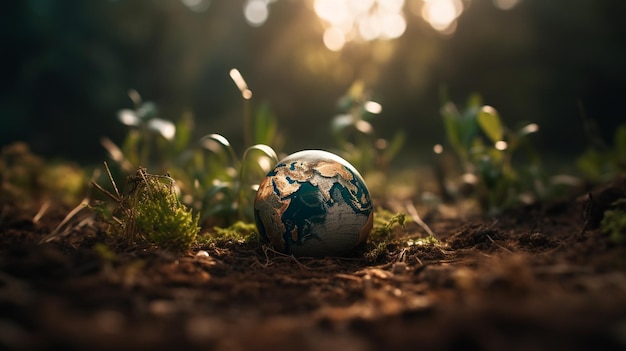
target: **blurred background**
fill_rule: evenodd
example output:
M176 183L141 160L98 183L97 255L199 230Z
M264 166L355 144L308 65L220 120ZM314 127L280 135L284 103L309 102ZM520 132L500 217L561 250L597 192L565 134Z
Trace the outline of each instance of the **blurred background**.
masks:
M176 121L185 114L194 115L197 137L210 133L221 133L243 151L242 119L245 103L228 72L237 67L253 93L252 105L266 103L277 118L284 141L282 151L292 152L305 148L334 148L330 120L340 112L337 103L355 81L362 81L372 99L382 105L382 112L370 121L380 137L388 138L401 129L408 135L400 160L414 159L417 163L445 138L440 112L443 91L462 108L470 94L479 92L485 103L495 107L508 126L516 126L525 121L538 123L541 131L532 137L537 147L548 155L563 155L562 161L580 154L587 146L581 115L595 121L602 135L609 141L616 126L626 121L624 113L626 70L626 1L616 0L189 0L26 0L6 2L0 15L2 50L0 109L0 147L15 141L26 141L38 155L99 164L107 155L99 140L104 136L121 143L127 130L117 118L117 111L134 106L127 93L134 88L145 100L157 103L160 118Z

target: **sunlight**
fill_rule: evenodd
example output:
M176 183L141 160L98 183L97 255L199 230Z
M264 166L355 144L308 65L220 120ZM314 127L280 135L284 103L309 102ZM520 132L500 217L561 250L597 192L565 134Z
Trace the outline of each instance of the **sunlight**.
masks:
M391 12L401 12L404 5L404 0L378 0L378 6L386 11Z
M313 8L325 28L323 40L327 48L334 51L340 51L348 41L369 41L379 39L394 39L400 37L406 30L407 25L403 10L405 0L315 0Z
M174 137L176 132L176 128L174 124L170 121L158 118L154 118L149 120L147 125L149 130L160 133L166 140L172 140Z
M372 101L368 101L364 103L364 109L370 113L375 114L380 114L382 111L382 105L379 103Z
M404 33L406 29L406 22L404 18L401 14L397 13L390 13L383 16L381 22L382 30L381 37L385 39L392 39L400 37Z
M436 30L441 32L445 32L452 26L463 11L463 3L459 0L425 0L421 12L422 17Z
M260 156L257 161L259 166L263 171L267 172L271 169L274 164L272 159L270 157L264 156Z
M252 26L260 26L264 24L269 16L269 12L268 1L264 0L247 0L244 6L244 15L247 22Z
M502 151L506 150L508 147L508 143L505 141L504 141L500 140L502 141L497 141L494 146L497 150Z
M119 121L125 125L130 126L138 126L141 122L140 118L136 115L135 111L128 109L123 109L118 112L118 117Z
M333 51L337 51L341 50L344 46L346 41L344 33L336 27L331 27L326 29L323 36L323 41L325 45L329 50Z
M240 72L236 69L234 67L230 72L230 76L231 78L237 86L242 94L242 97L247 100L252 98L252 91L248 88L247 84L244 79Z
M330 23L335 25L340 24L346 21L350 18L350 9L346 1L338 0L316 0L314 4L314 9L317 15L322 19Z
M361 38L367 41L375 39L381 34L381 26L378 18L373 16L365 16L359 20L358 25L358 31Z
M353 13L361 14L367 12L374 5L375 1L376 0L348 0L348 4L349 8L353 11Z

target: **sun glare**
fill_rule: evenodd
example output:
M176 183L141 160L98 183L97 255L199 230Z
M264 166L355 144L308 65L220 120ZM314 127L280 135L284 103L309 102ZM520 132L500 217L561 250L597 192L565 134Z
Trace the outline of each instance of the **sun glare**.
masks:
M231 78L239 89L244 99L248 100L252 98L252 92L248 87L248 86L240 72L237 69L233 68L229 73L229 74Z
M500 140L502 141L497 141L494 145L494 147L498 150L503 151L507 149L508 147L508 143L504 141Z
M457 20L473 1L471 0L311 0L313 10L323 25L323 44L331 51L341 51L350 41L363 42L378 40L389 40L401 37L407 31L407 13L405 13L405 4L409 12L422 19L438 32L444 35L453 35L457 28ZM248 24L255 27L262 26L268 19L270 12L270 5L279 0L245 0L243 8L244 15ZM212 0L179 0L191 9L199 11L208 7ZM517 6L523 0L492 0L495 7L501 10L510 10Z
M373 114L380 114L382 111L382 105L379 103L372 101L366 101L364 105L364 109L369 112Z
M323 37L323 41L326 47L330 50L334 51L338 51L342 49L346 41L344 33L340 30L335 27L330 27L325 30Z
M379 39L392 39L400 37L406 31L406 20L403 12L404 0L315 0L313 9L322 22L325 28L323 40L326 47L331 50L336 51L341 50L347 42L352 40L369 41Z
M421 11L421 15L436 31L445 32L452 26L463 11L463 3L459 0L426 0Z

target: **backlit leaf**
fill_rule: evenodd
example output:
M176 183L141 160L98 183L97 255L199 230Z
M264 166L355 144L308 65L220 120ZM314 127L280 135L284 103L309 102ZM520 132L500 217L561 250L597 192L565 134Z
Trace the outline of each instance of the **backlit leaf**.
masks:
M504 132L504 128L498 113L493 107L489 106L483 106L480 111L478 115L478 123L483 131L492 142L497 142L503 140Z

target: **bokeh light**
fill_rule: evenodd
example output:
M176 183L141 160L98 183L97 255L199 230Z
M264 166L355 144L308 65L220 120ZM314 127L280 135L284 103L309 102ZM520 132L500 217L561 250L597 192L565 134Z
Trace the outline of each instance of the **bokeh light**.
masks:
M341 51L346 44L353 41L362 42L396 39L402 36L407 30L407 17L404 10L406 4L415 16L425 21L435 30L443 35L450 36L456 32L458 19L471 3L471 0L410 0L407 5L404 0L312 0L313 10L323 25L323 33L322 40L327 49L334 51ZM244 16L249 25L256 27L262 26L267 20L269 16L269 5L278 0L246 0L244 6ZM509 10L517 6L522 0L493 0L494 6L502 10ZM210 0L181 0L191 8L204 4L208 4Z
M257 27L263 25L267 20L269 16L269 4L274 1L266 0L247 0L244 5L244 14L245 18L249 25Z
M351 41L369 41L379 39L394 39L400 37L405 32L407 24L403 9L405 0L315 0L313 8L324 27L324 33L323 40L326 47L331 50L336 51L341 50L345 44Z
M241 74L238 69L234 68L230 70L229 75L240 91L244 99L248 100L252 98L252 91L249 89L247 84L245 80Z
M503 151L507 149L508 147L508 143L505 141L500 140L502 141L497 141L494 145L494 147L498 150Z
M191 10L191 11L200 13L205 11L210 7L211 1L209 0L181 0L181 2Z
M509 10L513 8L518 5L521 1L522 0L493 0L494 5L498 8L502 10Z
M461 0L425 0L421 12L421 16L436 30L443 33L448 33L453 32L456 26L456 20L462 13L464 9L464 6Z
M380 103L373 101L366 101L364 104L364 109L370 113L375 114L380 114L382 111L382 106Z

